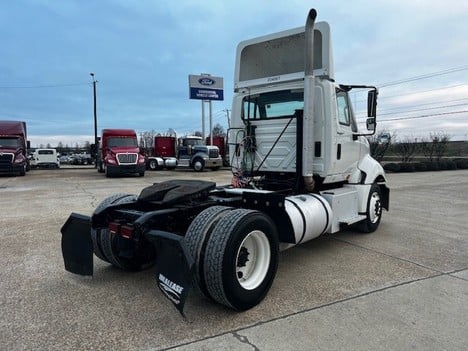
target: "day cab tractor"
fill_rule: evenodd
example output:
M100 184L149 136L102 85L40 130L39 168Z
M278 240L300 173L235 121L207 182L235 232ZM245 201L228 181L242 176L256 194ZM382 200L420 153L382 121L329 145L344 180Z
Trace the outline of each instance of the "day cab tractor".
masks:
M62 228L62 249L66 269L77 274L93 275L93 255L123 270L140 270L155 265L157 285L165 296L182 312L190 288L195 285L210 299L238 311L246 310L259 304L268 292L274 280L277 268L279 252L323 235L337 233L343 226L350 226L367 233L376 231L381 221L383 209L389 209L389 193L383 168L369 155L369 144L365 136L375 132L377 89L372 86L339 84L335 82L329 25L325 21L315 24L316 12L312 9L307 16L306 26L244 41L237 46L232 122L229 132L229 151L234 178L231 185L219 186L212 182L197 180L172 180L154 184L145 188L138 194L115 194L105 199L90 216L72 214ZM368 90L367 132L363 133L358 130L349 94L354 89Z

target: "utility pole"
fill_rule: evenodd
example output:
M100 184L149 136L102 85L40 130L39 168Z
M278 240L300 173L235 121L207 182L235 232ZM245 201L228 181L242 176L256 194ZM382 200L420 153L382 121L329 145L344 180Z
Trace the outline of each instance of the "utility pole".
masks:
M93 91L94 111L94 135L95 155L95 160L94 164L95 168L97 168L98 158L98 152L99 144L98 146L97 127L97 113L96 92L96 86L97 80L96 82L94 73L90 73L91 76L93 80Z

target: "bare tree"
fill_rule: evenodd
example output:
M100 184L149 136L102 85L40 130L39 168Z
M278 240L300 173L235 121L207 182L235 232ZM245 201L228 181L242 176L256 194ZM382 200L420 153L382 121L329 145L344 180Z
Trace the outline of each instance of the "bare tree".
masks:
M213 128L212 133L213 131L213 136L219 136L224 137L226 135L223 126L221 124L217 123Z
M431 162L435 160L439 161L445 155L447 148L447 144L451 138L450 134L434 132L430 134L429 140L423 138L422 142L420 143L421 149L423 153Z
M139 144L141 149L144 150L146 155L151 155L154 145L154 138L157 133L155 130L150 130L152 131L147 131L140 133L140 140Z
M418 145L415 141L415 138L407 136L403 139L395 144L394 147L395 153L401 157L401 162L408 162L412 161L418 149Z

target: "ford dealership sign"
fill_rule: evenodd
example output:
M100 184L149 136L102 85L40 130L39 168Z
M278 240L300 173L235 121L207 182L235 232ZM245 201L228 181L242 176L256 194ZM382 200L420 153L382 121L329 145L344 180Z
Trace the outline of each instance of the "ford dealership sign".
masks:
M223 100L223 78L204 75L189 75L190 99L211 100Z

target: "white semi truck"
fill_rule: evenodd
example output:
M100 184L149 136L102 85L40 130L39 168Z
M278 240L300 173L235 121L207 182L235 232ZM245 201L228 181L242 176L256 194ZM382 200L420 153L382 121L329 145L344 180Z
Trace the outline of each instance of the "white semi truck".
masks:
M190 289L194 284L210 299L236 310L246 310L259 304L271 287L277 270L279 252L325 234L337 233L343 226L352 225L363 232L374 232L380 224L383 209L389 208L389 191L383 169L370 155L366 134L358 131L349 96L350 89L368 89L368 130L375 132L377 88L371 86L343 85L335 83L329 24L323 22L315 23L316 11L311 9L307 17L306 26L241 42L237 47L232 123L229 133L231 162L234 176L231 185L219 186L211 182L195 180L173 180L155 184L142 190L139 195L115 194L104 200L90 217L73 213L62 227L62 250L66 269L77 274L89 275L93 274L93 254L115 266L125 270L141 270L156 264L156 280L161 291L181 312Z

